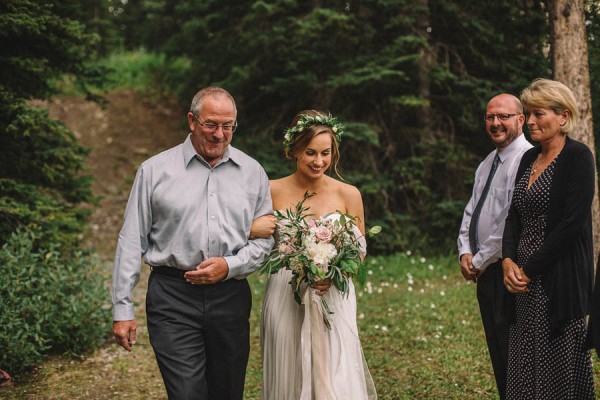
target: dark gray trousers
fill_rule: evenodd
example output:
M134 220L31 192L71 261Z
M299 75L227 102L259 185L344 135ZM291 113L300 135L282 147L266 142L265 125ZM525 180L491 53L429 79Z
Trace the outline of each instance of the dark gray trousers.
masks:
M507 381L508 351L509 322L506 311L506 299L508 294L503 282L503 272L500 261L490 265L477 281L477 295L488 348L492 364L500 399L505 400Z
M212 285L192 285L180 277L170 276L152 272L149 279L146 303L147 323L150 339L167 392L170 400L206 399L211 400L241 400L243 396L246 369L249 353L249 319L252 301L248 280L239 280L233 279Z

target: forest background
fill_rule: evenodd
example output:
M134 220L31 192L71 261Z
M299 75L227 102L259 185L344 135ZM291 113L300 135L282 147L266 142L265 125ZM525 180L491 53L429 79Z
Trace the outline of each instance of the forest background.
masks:
M110 320L104 274L94 274L93 252L81 246L89 217L100 200L91 192L92 176L84 168L87 152L70 130L30 102L73 93L105 105L107 89L123 85L150 94L153 102L175 104L183 116L195 91L209 84L226 87L237 101L239 127L234 144L259 160L273 179L290 173L294 165L280 161L282 132L299 110L313 108L329 111L343 121L347 129L341 145L343 177L362 191L368 225L381 225L384 232L369 244L372 255L391 255L409 250L425 254L453 256L460 217L470 194L474 168L491 149L482 119L488 99L502 91L517 95L535 77L552 77L548 15L549 1L385 0L340 1L124 0L4 0L0 6L0 194L0 310L0 342L5 350L0 356L0 367L10 365L15 373L26 371L50 353L77 353L103 344ZM600 3L584 0L593 113L600 116ZM139 63L143 74L133 73L128 64ZM600 127L597 123L594 135L598 144ZM40 273L40 264L50 273Z

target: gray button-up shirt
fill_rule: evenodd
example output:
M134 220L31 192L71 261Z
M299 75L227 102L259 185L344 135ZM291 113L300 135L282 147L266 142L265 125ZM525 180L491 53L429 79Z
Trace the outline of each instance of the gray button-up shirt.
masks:
M480 270L484 270L491 264L499 260L502 255L502 237L506 219L510 205L514 188L516 174L522 155L532 146L522 134L499 153L500 163L492 181L490 189L482 208L478 223L478 240L481 248L474 256L472 262L474 267ZM493 150L481 163L476 170L472 195L465 209L457 241L459 256L466 253L471 253L469 241L469 228L472 214L476 206L484 187L497 151Z
M188 135L184 143L163 152L145 161L138 169L125 212L123 226L119 235L113 273L113 288L114 320L134 320L132 292L139 279L141 267L141 256L149 266L168 266L184 270L192 270L205 259L213 257L224 257L230 270L226 279L235 278L242 279L258 268L273 246L273 239L249 239L252 221L259 216L273 213L268 178L263 168L253 159L230 145L221 160L212 168L197 154Z

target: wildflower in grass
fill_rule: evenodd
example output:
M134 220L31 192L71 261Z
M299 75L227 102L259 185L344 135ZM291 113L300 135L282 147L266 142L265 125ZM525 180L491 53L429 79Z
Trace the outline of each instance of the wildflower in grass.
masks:
M407 256L411 256L412 252L409 250L407 250L406 253Z
M429 270L434 270L434 266L431 264L429 264L428 267Z
M419 261L422 263L425 263L426 262L426 258L424 257L420 257Z
M445 296L445 292L443 290L441 291L440 292L440 296Z
M388 331L388 327L386 326L382 326L381 329L383 332L387 332Z

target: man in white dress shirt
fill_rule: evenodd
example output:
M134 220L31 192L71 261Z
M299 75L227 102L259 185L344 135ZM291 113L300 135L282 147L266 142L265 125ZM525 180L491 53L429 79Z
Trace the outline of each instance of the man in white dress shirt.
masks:
M509 94L499 94L491 99L488 103L485 116L486 129L496 149L481 162L476 171L472 195L465 209L457 242L462 275L467 279L477 282L477 296L489 351L500 398L505 399L508 352L508 333L509 323L504 312L504 303L507 293L503 283L503 273L501 265L502 247L502 237L505 221L511 201L516 173L523 153L533 146L524 137L522 129L525 119L519 99Z

